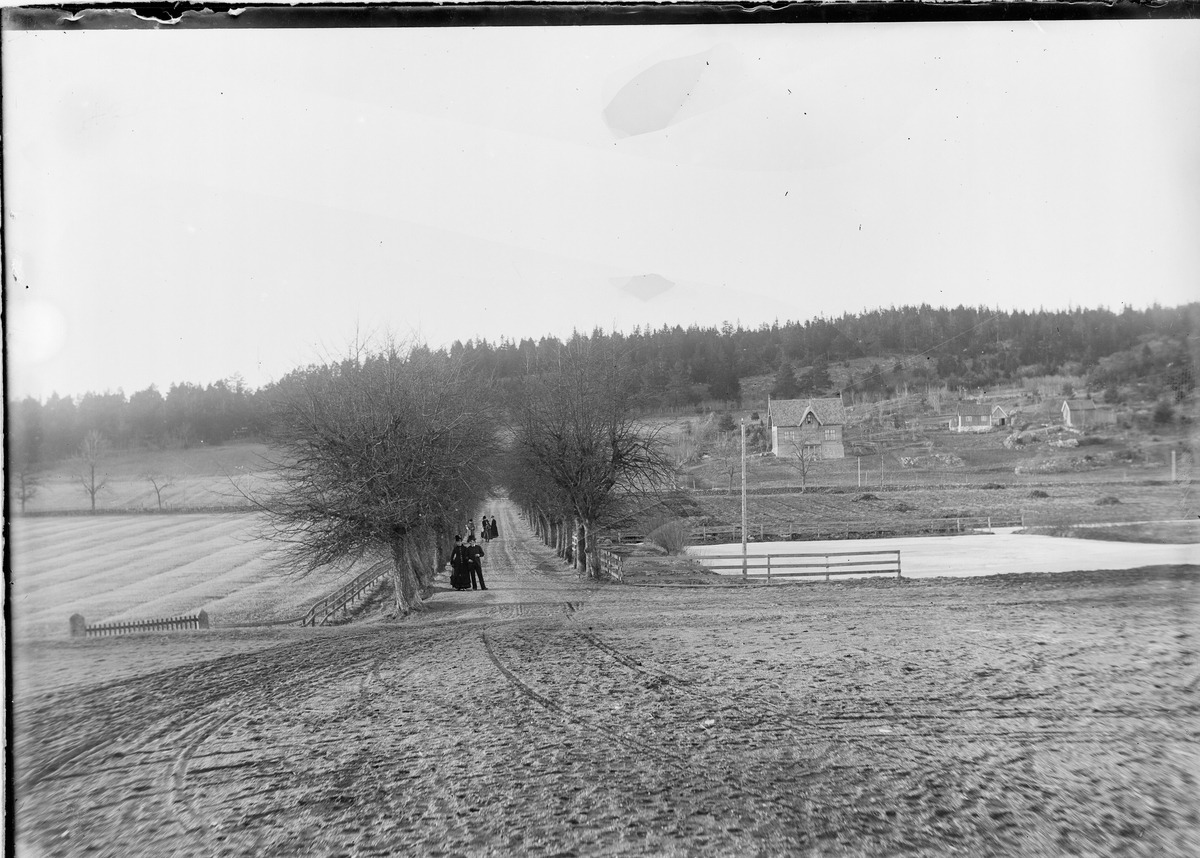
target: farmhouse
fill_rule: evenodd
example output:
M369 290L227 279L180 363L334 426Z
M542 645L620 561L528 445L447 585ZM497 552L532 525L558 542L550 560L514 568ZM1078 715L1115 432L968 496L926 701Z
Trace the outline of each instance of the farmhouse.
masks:
M997 404L992 407L991 414L991 425L995 427L1006 427L1011 426L1016 415L1016 408L1011 406L1007 408Z
M1116 414L1110 409L1098 407L1092 399L1077 399L1073 400L1064 400L1061 407L1063 426L1079 428L1094 425L1112 424L1116 422Z
M822 398L787 400L768 400L768 412L767 416L773 454L777 456L797 456L801 453L825 459L845 459L843 436L846 413L840 396L836 398Z
M955 412L951 417L950 430L958 432L980 432L989 431L992 426L992 413L993 409L989 406L964 403L959 405Z

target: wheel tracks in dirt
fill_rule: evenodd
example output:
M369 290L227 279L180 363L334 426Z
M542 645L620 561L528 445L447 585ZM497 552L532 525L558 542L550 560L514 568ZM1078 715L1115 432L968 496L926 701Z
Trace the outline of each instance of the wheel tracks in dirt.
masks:
M718 794L730 791L730 784L696 763L694 748L687 752L672 751L657 743L610 728L600 719L581 710L579 706L565 705L538 690L537 683L526 680L502 650L502 639L510 634L493 628L479 633L490 662L518 694L547 712L581 726L589 736L602 736L609 742L658 761L688 781L705 784L709 791ZM642 661L579 624L578 615L598 591L597 587L587 588L577 581L574 587L565 588L556 572L557 558L544 557L538 562L522 565L510 546L506 546L506 557L512 569L524 567L531 573L555 581L557 589L584 595L583 599L567 598L560 605L559 616L563 630L590 649L644 681L626 684L628 688L657 693L665 686L683 692L695 707L715 712L730 707L716 692L707 694L690 679L645 665ZM811 783L821 776L830 748L823 745L823 753L816 755L806 754L806 770L791 770L793 786L801 786ZM795 815L796 808L778 806L779 796L765 792L741 779L733 792L754 797L762 807L777 806L783 816ZM770 717L750 716L742 709L747 727L760 727L770 721ZM716 735L709 730L716 725L716 718L706 720L703 730L708 737L701 745L711 745ZM811 735L801 735L794 729L800 725L787 724L796 734L797 743L810 749L813 744ZM805 823L810 808L801 806L800 831L808 827ZM548 684L557 687L569 687L572 683L553 679ZM637 715L624 715L625 722L637 722ZM513 524L510 517L506 523L508 533L513 534ZM531 551L529 559L535 561L535 552Z
M236 721L250 719L254 712L311 685L323 664L304 663L304 671L286 678L280 675L278 655L286 655L294 665L297 654L284 646L216 660L225 670L212 672L213 662L207 665L208 682L189 687L190 670L178 669L158 675L125 680L92 689L74 708L59 715L58 722L88 721L88 713L104 706L104 695L134 690L133 699L109 711L87 741L78 743L39 763L28 736L18 756L36 765L21 778L18 789L22 799L20 825L25 831L53 828L51 817L60 816L66 809L55 790L39 800L47 785L59 781L89 782L107 794L118 793L119 798L85 807L78 788L72 798L74 824L85 829L86 816L103 826L95 814L116 807L125 830L157 830L163 838L178 827L187 835L203 842L201 854L212 854L210 817L215 808L202 808L190 793L189 772L198 751L212 736ZM162 699L171 711L155 710L146 702ZM174 695L162 691L173 682L186 686ZM159 686L156 694L136 690L149 683ZM113 760L135 760L134 765L110 765ZM225 684L225 690L214 695L213 688ZM333 660L345 655L343 645Z

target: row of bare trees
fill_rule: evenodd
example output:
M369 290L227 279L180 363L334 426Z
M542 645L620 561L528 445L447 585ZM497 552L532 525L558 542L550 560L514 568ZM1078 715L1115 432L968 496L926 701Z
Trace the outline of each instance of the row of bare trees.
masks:
M594 578L599 572L599 532L627 517L639 500L670 484L673 469L655 431L636 420L636 376L627 355L612 342L576 336L552 351L544 351L527 365L525 374L511 390L510 415L512 430L502 478L511 499L520 506L536 532L562 556L570 559ZM580 549L572 553L576 538Z
M402 347L390 342L376 351L358 345L346 359L293 372L278 384L275 394L274 464L277 478L268 494L252 499L266 514L266 536L283 543L305 570L344 564L367 555L390 556L397 612L402 616L423 608L423 599L431 595L434 575L443 567L452 547L455 525L477 508L491 490L493 464L498 451L499 410L492 391L457 358L422 347Z

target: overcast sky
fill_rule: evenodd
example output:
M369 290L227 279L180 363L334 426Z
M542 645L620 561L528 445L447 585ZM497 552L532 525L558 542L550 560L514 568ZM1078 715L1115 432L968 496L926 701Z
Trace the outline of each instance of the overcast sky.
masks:
M3 63L10 397L207 383L239 372L254 387L342 348L358 331L417 337L435 347L460 339L566 335L574 328L770 323L907 303L974 304L1020 309L1184 303L1200 291L1200 21L1043 23L164 31L4 32Z

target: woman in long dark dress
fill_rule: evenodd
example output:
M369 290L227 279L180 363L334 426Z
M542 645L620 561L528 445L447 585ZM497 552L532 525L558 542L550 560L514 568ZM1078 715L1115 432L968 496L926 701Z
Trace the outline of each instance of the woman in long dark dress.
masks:
M498 530L496 523L496 517L493 515L489 524L489 539L495 539L499 537Z

